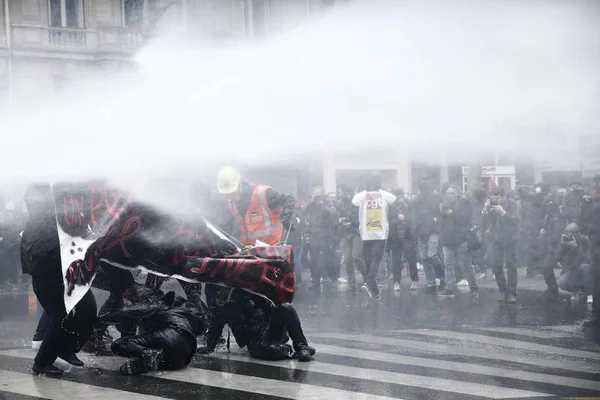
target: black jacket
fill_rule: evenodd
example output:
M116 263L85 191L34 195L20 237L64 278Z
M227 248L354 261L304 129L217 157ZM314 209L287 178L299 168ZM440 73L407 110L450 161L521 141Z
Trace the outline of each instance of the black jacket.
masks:
M562 211L563 215L567 218L569 222L576 222L580 220L583 205L585 192L581 190L569 192L564 201Z
M352 203L352 198L346 197L340 201L338 210L340 219L342 234L344 235L359 234L359 217L358 219L359 212L359 208Z
M207 349L210 351L214 350L221 335L225 325L229 326L239 347L243 348L248 345L251 341L261 339L269 324L272 311L272 304L263 298L249 293L241 289L232 289L229 299L222 305L217 307L212 313L209 324L209 330L207 336Z
M21 260L23 273L43 277L62 279L62 273L60 251L60 244L58 234L55 210L49 185L30 185L24 199L28 209L29 218L25 227L21 241Z
M445 213L441 213L441 230L440 241L443 246L448 246L453 247L458 246L467 241L468 234L471 228L472 212L472 208L470 202L465 199L460 199L454 204L447 207L453 211L451 215L446 215Z
M578 268L583 264L590 264L591 262L590 256L587 250L589 247L589 239L583 235L574 235L577 245L576 247L569 246L565 243L561 241L558 247L558 259L564 271L574 270Z
M491 232L491 240L495 241L503 245L508 245L516 242L518 238L519 217L516 203L506 197L503 206L506 213L504 216L491 211L487 213L482 214L482 223L484 230L489 229Z
M436 193L423 193L415 200L413 208L413 214L415 225L416 233L421 240L427 240L432 233L439 233L439 223L434 221L439 215L439 206L441 203L441 196Z
M403 199L398 198L390 207L389 216L389 223L390 229L389 240L393 241L396 240L403 240L411 237L411 211L408 203ZM400 215L404 216L403 220L400 219Z
M339 219L335 209L333 206L324 202L319 204L313 201L302 210L302 218L305 222L306 226L306 233L309 237L317 237L321 238L326 237L332 237L336 228L338 225Z
M176 295L173 291L163 295L161 291L157 289L157 294L146 301L126 306L119 310L109 311L107 313L97 316L105 323L136 322L143 333L152 332L167 328L172 328L177 330L184 331L193 336L197 336L203 334L205 325L205 318L201 311L188 301Z

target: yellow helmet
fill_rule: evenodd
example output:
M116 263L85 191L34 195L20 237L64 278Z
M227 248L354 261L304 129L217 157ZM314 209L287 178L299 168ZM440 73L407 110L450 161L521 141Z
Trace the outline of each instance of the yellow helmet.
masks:
M241 176L238 171L231 167L223 167L219 172L217 178L217 187L218 191L222 194L229 194L233 193L237 191L241 181Z

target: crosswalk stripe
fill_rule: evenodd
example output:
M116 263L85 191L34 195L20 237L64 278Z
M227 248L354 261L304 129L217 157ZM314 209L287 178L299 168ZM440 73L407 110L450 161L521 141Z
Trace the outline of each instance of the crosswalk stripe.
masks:
M0 370L0 381L2 390L13 393L44 398L64 400L66 397L79 398L89 400L104 400L109 398L112 400L161 399L158 397L144 395L116 389L112 389L56 379L9 371Z
M197 368L187 368L182 370L146 374L146 376L172 381L186 382L194 384L266 395L275 395L282 398L307 400L305 399L329 400L333 399L362 400L403 400L401 399L350 391L294 382L289 382L229 373L225 372L218 372ZM108 367L116 370L123 361L118 357L96 357L91 355L81 354L81 360L88 366L98 366L98 358L104 368ZM29 359L34 359L35 353L29 350L9 350L7 351L0 351L0 355Z
M545 331L530 329L519 328L503 327L494 327L492 328L476 328L477 331L494 332L505 333L524 336L533 337L543 339L558 339L562 338L569 337L565 332L561 332Z
M600 383L589 380L546 374L528 372L517 370L486 366L457 362L429 359L365 350L358 352L353 352L343 347L319 344L317 347L319 354L328 354L332 355L399 364L417 366L469 373L497 377L512 378L527 381L552 384L582 389L586 389L600 391Z
M171 371L167 374L156 373L149 375L161 379L192 383L202 385L211 386L247 392L269 395L274 394L283 398L303 400L309 399L322 400L342 399L349 400L402 400L396 398L330 388L320 386L255 377L224 372L219 372L195 368L189 368L176 371Z
M534 392L475 383L416 375L346 366L316 361L309 363L300 363L294 360L273 362L254 359L246 356L231 354L211 356L215 358L223 358L236 361L261 365L290 368L307 371L366 380L424 388L467 395L477 394L479 396L495 399L510 398L540 397L545 395L544 393Z
M459 347L446 344L442 344L426 342L416 340L402 339L361 334L327 333L313 333L311 339L325 338L326 339L335 339L400 347L427 352L435 352L454 355L469 356L502 361L515 362L532 365L561 369L565 369L582 372L598 373L598 366L570 361L528 357L517 353L500 353L489 350L481 349L475 349L467 347Z
M494 337L461 332L437 330L419 329L409 329L407 330L397 330L385 331L392 333L421 335L431 337L459 340L485 344L505 346L517 349L563 355L567 356L587 358L600 360L600 354L592 352L545 345L523 341L508 339Z

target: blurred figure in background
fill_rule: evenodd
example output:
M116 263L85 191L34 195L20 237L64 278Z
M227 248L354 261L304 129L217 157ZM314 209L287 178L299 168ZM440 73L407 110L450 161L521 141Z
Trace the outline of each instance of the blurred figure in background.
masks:
M390 219L390 232L388 242L388 246L391 252L392 266L392 272L394 283L394 291L401 291L401 280L405 259L408 264L411 281L411 290L416 290L418 286L418 274L416 256L416 250L413 239L411 229L411 219L409 206L405 199L404 188L397 188L393 192L397 199L391 206Z
M16 207L15 203L11 202L7 202L4 210L1 211L0 216L0 287L4 290L17 290L18 278L18 274L20 263L20 243L21 239L20 234L24 227L23 215Z
M561 237L567 225L567 219L561 213L560 204L556 202L556 195L547 195L545 202L545 214L544 227L540 232L540 236L542 252L542 272L546 283L548 287L545 293L546 299L558 299L559 295L559 290L554 271L558 263L558 252L561 241Z
M569 191L565 198L563 202L557 204L562 205L562 213L569 223L578 223L581 216L582 208L584 201L585 191L582 184L578 182L572 182L569 186Z
M427 182L422 182L419 186L419 194L413 205L413 215L416 226L416 233L418 240L418 248L419 254L427 279L427 289L429 293L436 293L436 279L440 279L440 286L443 287L444 275L444 269L441 261L439 257L439 206L441 202L441 198Z
M341 234L342 263L347 275L348 282L352 289L356 288L356 282L355 277L357 269L364 277L366 273L366 268L362 253L363 249L359 231L358 211L352 200L354 195L351 189L346 187L342 189L340 198L339 219Z
M335 210L320 191L316 191L309 204L303 209L301 218L305 221L307 239L309 248L312 285L310 287L319 288L322 278L330 277L329 264L333 262L332 247L332 239L338 220Z
M490 199L486 201L482 216L482 224L485 229L489 229L491 233L490 253L489 255L491 264L501 296L498 301L508 302L512 304L516 303L516 293L518 277L517 273L516 256L516 247L518 236L518 230L519 220L517 207L515 203L507 198L504 189L500 188L494 188ZM504 265L507 270L507 277L504 272Z
M472 209L468 200L462 196L459 188L450 186L444 195L444 202L439 206L441 225L441 229L440 242L442 246L445 271L445 288L438 293L439 296L454 296L457 280L456 276L457 271L461 271L468 281L472 296L478 296L478 290L473 269L470 258L469 247L467 241L471 227L472 213Z
M582 206L582 214L580 219L582 223L582 233L588 235L590 242L590 253L592 262L590 271L591 273L593 302L592 307L592 314L589 319L584 322L583 326L587 328L596 327L600 326L600 173L594 177L595 188L592 196L587 196L584 198L585 202Z
M376 279L381 261L384 255L386 244L389 234L389 214L391 206L397 199L394 195L381 189L381 182L379 176L372 176L367 185L367 190L361 192L355 195L352 202L358 209L360 231L360 235L363 242L363 254L366 266L366 274L364 277L365 284L360 288L370 297L380 298L380 293Z
M585 235L581 235L577 224L571 223L566 228L560 239L560 243L558 247L557 256L562 268L562 272L558 284L561 289L571 293L573 298L581 302L587 302L587 298L593 294L593 279L591 272L589 249L590 244L588 239Z

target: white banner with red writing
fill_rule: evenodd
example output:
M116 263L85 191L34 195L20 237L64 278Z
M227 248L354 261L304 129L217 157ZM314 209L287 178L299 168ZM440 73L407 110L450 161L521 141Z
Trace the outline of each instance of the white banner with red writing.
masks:
M63 278L65 286L64 300L66 309L69 313L88 291L101 261L116 267L128 269L141 269L160 276L170 276L193 283L207 282L249 289L268 297L275 302L292 301L295 289L295 279L292 252L289 246L258 247L240 252L238 247L202 217L176 216L165 213L149 205L131 199L128 195L101 182L57 183L52 187L56 211L58 232L60 241Z

